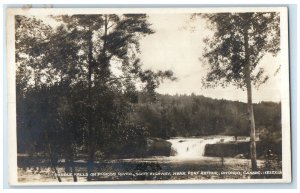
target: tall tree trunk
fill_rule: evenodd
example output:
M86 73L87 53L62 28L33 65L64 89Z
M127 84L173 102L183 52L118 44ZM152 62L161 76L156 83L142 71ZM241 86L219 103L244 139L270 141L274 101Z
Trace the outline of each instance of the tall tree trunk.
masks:
M62 181L58 173L58 171L56 167L57 163L57 161L58 160L54 159L54 157L51 146L48 136L49 135L45 132L44 134L46 141L48 145L47 146L48 153L50 162L50 168L54 171L55 175L57 178L58 182L62 182Z
M66 148L65 157L65 172L68 173L70 172L70 167L74 183L75 182L77 182L76 167L75 169L74 158L74 153L75 151L73 147L74 139L74 133L73 133L71 128L75 128L76 126L73 122L72 127L68 126L68 124L63 124L64 121L63 116L62 119L58 122L60 122L62 128L62 132L64 136L68 136L69 137L64 140ZM62 95L67 96L68 100L73 101L72 97L72 93L71 95L64 91L67 91L67 88L64 87L64 81L69 81L67 80L63 80L63 78L61 78L61 80L60 84L62 85L61 92Z
M105 15L104 26L104 37L103 42L104 40L103 44L103 48L102 51L104 55L106 51L107 41L108 26L108 17L109 16Z
M56 165L57 165L56 162L57 164L56 158L55 160L52 152L52 149L50 144L48 144L48 148L50 160L51 169L54 171L55 175L57 178L58 182L62 182L62 181L58 173L58 171Z
M109 19L107 15L105 15L104 18L104 27L103 42L103 46L101 50L101 53L99 54L98 61L100 63L98 75L98 80L100 83L104 83L107 78L108 78L109 74L109 70L108 68L109 62L106 51L107 49L107 43L108 27Z
M73 177L73 181L76 182L77 182L77 178L75 164L73 159L72 157L70 161L71 167L71 172Z
M75 167L73 150L68 150L70 151L70 155L66 157L65 167L65 171L66 173L70 173L70 169L71 167L71 171L74 183L75 182L77 182L76 168Z
M50 157L51 167L54 172L55 172L58 182L62 182L57 170L56 165L56 161L53 160L52 156Z
M249 57L249 46L248 29L245 29L244 31L245 51L245 62L246 62L244 71L246 87L247 89L247 101L248 117L250 129L250 155L251 159L252 171L256 171L257 169L256 151L255 132L255 123L253 110L252 97L252 90L251 79L250 75L251 73Z
M93 112L92 105L92 84L93 56L93 52L92 31L88 31L88 77L88 118L88 152L87 171L88 175L87 177L87 181L90 181L91 179L91 175L93 167L94 161L95 148L94 145L94 128L92 122L92 116Z
M104 78L108 75L107 70L108 64L107 66L106 54L106 50L108 27L108 17L109 16L105 15L104 32L104 41L103 45L102 54L103 55L100 59L103 64L102 65L104 69L102 72L100 70L100 77L96 77L97 73L99 73L97 70L96 66L96 62L93 57L93 46L92 37L93 33L92 30L88 31L88 154L87 173L88 173L87 180L91 182L91 175L93 168L95 156L96 144L96 134L95 127L93 123L92 92L92 85L93 81L98 78L99 79ZM94 80L92 80L92 76L94 72Z

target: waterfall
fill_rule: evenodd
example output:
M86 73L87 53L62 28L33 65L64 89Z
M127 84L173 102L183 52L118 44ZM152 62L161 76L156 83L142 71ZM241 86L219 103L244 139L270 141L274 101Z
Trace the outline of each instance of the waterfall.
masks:
M204 156L206 143L207 144L215 144L215 143L232 141L234 140L232 136L210 136L212 137L192 138L175 138L168 140L172 145L171 147L173 152L173 156L176 158L182 158L187 159L200 158Z

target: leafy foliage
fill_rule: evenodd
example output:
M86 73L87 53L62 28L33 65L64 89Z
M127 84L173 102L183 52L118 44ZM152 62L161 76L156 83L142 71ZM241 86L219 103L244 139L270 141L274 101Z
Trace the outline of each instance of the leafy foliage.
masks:
M41 151L48 154L53 161L53 156L61 156L67 159L72 160L78 150L87 155L88 162L92 163L95 158L95 152L99 149L104 153L114 145L115 140L122 140L126 147L138 139L144 140L146 131L142 126L134 125L126 120L132 110L137 97L137 86L140 82L144 83L145 91L155 97L155 90L164 78L172 78L174 74L170 71L164 72L160 71L156 72L141 69L141 63L138 57L139 49L139 41L141 37L154 33L147 21L147 16L143 14L113 15L61 15L51 16L52 20L56 21L58 25L54 28L35 17L16 16L16 38L17 86L18 130L21 149L24 141L20 138L32 133L36 135L24 139L28 143L27 139L32 140L33 148L29 149L32 153ZM111 68L118 66L122 74L115 74Z
M214 36L203 40L207 45L205 52L203 55L204 61L209 62L209 72L203 82L205 86L212 87L219 85L226 86L231 83L240 88L242 88L246 86L244 73L246 62L250 63L251 78L254 85L258 86L268 80L268 76L264 75L264 69L262 68L254 70L266 53L271 53L275 56L279 51L279 41L280 37L279 18L279 13L273 12L250 12L248 13L229 13L207 14L202 14L201 16L209 21L209 28L215 31ZM245 30L248 34L248 38L247 42L248 46L247 54L245 48ZM248 55L249 61L245 61L248 60L245 55Z
M173 96L169 95L158 95L158 102L150 104L140 96L140 101L136 108L135 112L131 115L131 119L139 124L144 124L148 129L150 136L157 137L176 137L180 136L187 137L193 136L214 135L248 136L249 134L247 115L247 106L245 103L234 101L218 100L192 94L193 95L177 95ZM261 102L263 103L254 104L254 114L257 118L256 123L261 139L265 141L265 132L271 133L276 136L277 141L281 139L281 116L280 103L266 102ZM274 143L272 139L266 141Z

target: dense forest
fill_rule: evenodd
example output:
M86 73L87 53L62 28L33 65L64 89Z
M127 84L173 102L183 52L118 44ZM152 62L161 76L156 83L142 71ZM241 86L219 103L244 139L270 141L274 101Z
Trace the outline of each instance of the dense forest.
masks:
M124 152L126 148L139 147L145 145L147 137L157 137L167 139L171 137L189 137L194 136L217 135L249 136L249 130L247 127L247 112L245 103L236 101L220 100L197 95L165 95L157 94L155 101L149 102L149 96L141 93L136 92L135 101L131 106L131 111L126 115L128 124L125 126L112 126L100 131L97 140L104 148L100 150L107 154L114 152ZM61 110L66 103L71 103L63 98L51 102L49 95L42 94L48 90L43 90L38 93L34 93L31 97L37 97L40 102L38 103L34 100L26 100L17 105L23 109L18 110L18 123L23 125L18 126L18 147L19 152L33 151L36 152L43 151L43 146L45 138L45 133L43 128L59 127L59 115L54 111ZM259 137L272 142L280 142L281 138L281 107L280 103L268 102L254 103L254 111L256 118L257 129ZM73 133L80 124L81 115L82 111L77 107L73 107L75 112L74 117L69 117L69 123L75 122L70 127L71 131L57 130L51 131L51 136L47 136L47 140L61 141L66 144L69 137L74 137L79 142L77 146L83 149L87 134L83 132ZM113 101L104 105L110 105L114 103L114 111L121 112L123 108L130 108L120 101ZM115 117L111 117L113 123ZM118 142L118 146L114 145ZM57 143L58 147L61 144ZM51 91L53 97L53 91Z
M133 117L138 123L143 124L147 127L151 136L163 137L168 138L168 137L181 136L187 137L191 136L212 135L232 135L249 136L249 129L247 129L247 115L246 104L241 102L224 100L218 100L192 94L193 95L177 95L173 96L169 95L158 95L158 100L156 103L148 104L142 98L137 106L136 112ZM262 102L254 105L254 112L256 117L256 124L259 131L264 131L277 132L281 130L281 125L280 104L271 102Z

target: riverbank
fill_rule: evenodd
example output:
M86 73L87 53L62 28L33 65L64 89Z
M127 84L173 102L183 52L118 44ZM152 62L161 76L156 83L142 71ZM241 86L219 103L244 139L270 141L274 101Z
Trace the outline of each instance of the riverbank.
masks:
M198 179L202 180L213 179L247 179L251 177L250 173L246 173L251 171L251 161L247 159L225 158L225 159L210 157L204 157L198 160L194 159L187 160L175 159L171 157L158 157L154 158L145 158L108 160L95 163L93 172L95 175L93 178L94 181L107 181L112 180L116 181L135 180L177 180ZM57 182L57 178L52 170L45 165L43 166L35 167L19 168L18 171L19 181L24 182L28 181L33 182ZM75 161L76 174L79 182L86 181L86 163L81 160ZM71 174L66 172L64 167L64 163L62 162L56 167L62 181L63 182L73 181L73 178ZM258 166L263 172L264 165L264 161L258 159ZM269 177L276 178L280 178L280 175L269 175ZM260 178L266 178L266 175L261 175Z
M247 179L251 177L251 162L246 155L249 147L249 138L242 138L237 141L231 136L205 136L207 137L180 138L176 138L165 140L158 138L152 138L148 139L147 148L143 151L148 152L147 156L139 157L114 156L95 160L92 172L93 173L92 180L97 181L156 180L178 180L197 179L201 180L212 179ZM64 159L59 159L56 168L56 174L50 167L49 161L46 157L41 155L37 157L25 156L18 156L18 174L20 182L32 181L41 182L56 182L58 177L64 182L73 181L75 174L78 181L86 181L87 177L87 170L86 155L82 154L81 156L75 158L73 165L75 169L74 173L70 173L70 165L66 164ZM260 174L257 178L280 178L281 164L280 160L269 164L272 168L267 166L269 160L258 157L257 161ZM276 170L274 174L263 174L264 170ZM257 147L262 148L259 144ZM236 154L241 155L243 156L236 156ZM259 148L258 152L262 151Z

